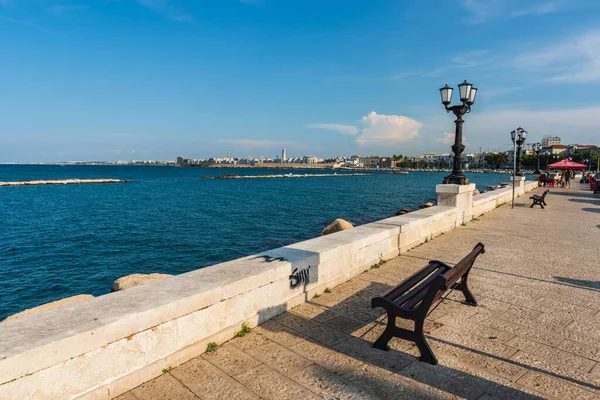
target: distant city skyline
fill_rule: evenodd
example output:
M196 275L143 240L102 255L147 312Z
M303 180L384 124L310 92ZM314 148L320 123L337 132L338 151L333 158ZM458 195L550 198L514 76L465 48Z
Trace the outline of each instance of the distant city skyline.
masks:
M473 112L464 118L465 152L504 151L511 147L509 132L520 125L530 132L530 142L540 142L544 136L561 136L563 143L598 144L600 129L600 100L595 97L600 88L600 2L593 0L465 0L414 2L351 0L343 4L335 0L137 0L76 2L47 0L0 0L0 40L3 61L0 65L0 163L79 160L173 159L179 155L202 158L231 155L273 158L286 147L287 157L351 155L417 155L431 151L449 154L454 130L453 116L444 112L437 90L446 83L454 87L465 78L479 89Z

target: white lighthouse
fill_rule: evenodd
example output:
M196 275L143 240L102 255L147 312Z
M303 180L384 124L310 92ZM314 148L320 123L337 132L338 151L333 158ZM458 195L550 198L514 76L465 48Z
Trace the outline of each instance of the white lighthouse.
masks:
M282 150L282 154L281 161L282 163L286 162L287 158L286 150L284 147Z

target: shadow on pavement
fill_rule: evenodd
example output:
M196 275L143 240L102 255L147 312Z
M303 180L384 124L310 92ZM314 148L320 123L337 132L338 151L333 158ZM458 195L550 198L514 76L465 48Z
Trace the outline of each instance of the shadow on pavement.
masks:
M599 205L600 207L600 200L588 199L589 200L579 199L570 199L568 200L572 202L583 203L588 203L594 205Z
M594 208L586 207L581 209L583 210L581 211L585 211L595 213L600 213L600 208Z
M574 190L568 191L553 191L551 190L548 196L552 195L575 197L580 197L594 199L598 199L597 195L594 195L592 191L587 192Z
M476 399L488 396L506 399L541 399L542 397L484 378L493 375L480 367L475 367L451 354L457 351L488 359L489 363L501 362L595 389L593 385L470 347L463 343L456 343L444 339L444 334L436 335L433 331L445 325L426 319L425 329L427 340L442 363L435 366L418 361L416 347L410 342L395 338L390 343L390 351L382 351L371 347L385 327L386 317L381 309L370 309L371 297L380 295L393 287L386 284L371 282L364 288L335 302L336 290L329 295L324 295L277 317L261 326L263 335L275 341L282 324L287 333L307 340L289 349L319 365L320 370L317 388L309 388L325 398L341 398L352 397L361 394L373 399L401 399L416 398L437 399L446 398L448 394L462 398ZM467 371L481 371L481 377L449 366L462 364ZM397 323L400 327L413 324L399 319ZM371 367L358 367L364 363ZM314 310L323 310L317 314ZM488 361L481 361L485 365Z
M576 279L564 277L554 276L553 278L558 281L561 282L569 283L571 285L587 288L590 288L595 290L600 291L600 281L593 281Z
M519 278L541 282L570 287L577 287L588 290L596 290L591 288L579 285L571 282L568 278L552 277L560 282L553 281L521 275L493 270L480 267L474 267L473 270L480 270L488 272L511 276ZM575 279L571 281L576 281ZM597 226L600 228L600 225Z

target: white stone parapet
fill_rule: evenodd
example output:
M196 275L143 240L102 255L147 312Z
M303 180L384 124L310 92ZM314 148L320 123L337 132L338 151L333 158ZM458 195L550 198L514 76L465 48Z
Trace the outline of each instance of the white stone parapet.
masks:
M157 281L13 320L0 322L0 399L83 399L106 400L111 399L161 374L164 368L174 367L204 352L209 342L222 343L232 338L243 322L256 325L265 321L361 273L382 260L391 258L454 228L469 219L510 200L510 191L504 189L472 197L474 185L438 185L438 194L444 204L389 218L335 233ZM290 287L290 273L308 268L309 283L294 288ZM537 182L525 182L525 191L537 187ZM471 210L466 209L466 204L472 204Z
M438 205L449 206L455 207L458 211L458 217L456 222L457 226L472 220L472 209L473 193L476 187L475 184L460 185L456 184L441 184L436 186L436 191L438 195Z
M510 186L512 191L513 180L514 180L515 192L515 196L519 196L525 193L525 177L523 176L511 176L510 179L511 184Z

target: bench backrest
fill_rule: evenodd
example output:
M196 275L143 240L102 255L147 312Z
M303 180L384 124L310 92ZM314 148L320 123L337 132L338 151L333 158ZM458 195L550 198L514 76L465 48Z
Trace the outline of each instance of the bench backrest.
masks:
M484 244L480 242L474 248L471 252L458 263L443 275L446 279L446 286L444 289L452 288L470 269L479 255L485 253L485 248Z
M453 267L450 266L440 261L434 260L430 261L428 265L415 273L409 277L399 285L393 288L380 297L373 300L372 304L378 304L380 300L384 300L406 312L419 309L419 312L427 312L431 304L439 299L446 290L455 286L468 272L473 265L478 255L484 253L484 243L478 243L473 250Z
M544 192L541 197L541 200L544 201L547 194L548 192L549 194L549 190L548 190L544 191Z

